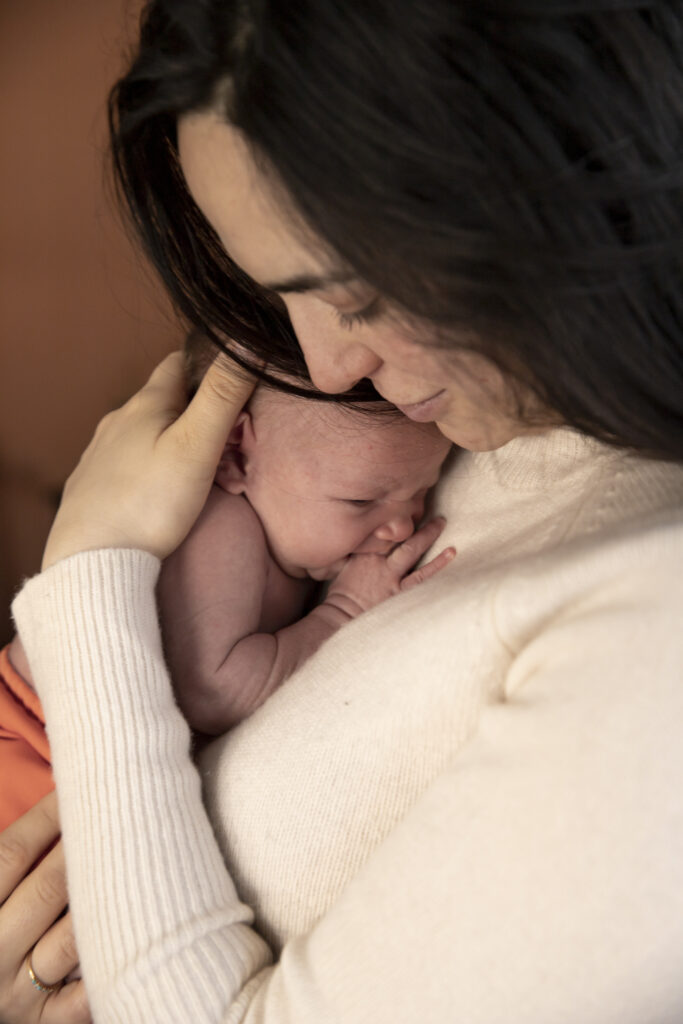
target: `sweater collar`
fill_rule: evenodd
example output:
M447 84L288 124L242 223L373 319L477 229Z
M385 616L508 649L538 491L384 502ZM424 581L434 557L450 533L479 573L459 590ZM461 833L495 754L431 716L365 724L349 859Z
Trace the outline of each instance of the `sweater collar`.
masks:
M529 491L542 490L599 462L622 459L628 454L625 450L609 446L572 428L560 427L539 434L519 436L498 449L488 452L466 452L462 454L463 469L467 468L474 474L486 474L495 478L499 485L515 490Z

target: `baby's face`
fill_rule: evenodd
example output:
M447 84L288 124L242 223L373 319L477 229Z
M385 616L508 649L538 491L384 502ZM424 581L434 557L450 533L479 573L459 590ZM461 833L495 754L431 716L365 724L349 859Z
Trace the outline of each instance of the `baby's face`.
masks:
M433 425L411 423L408 419L353 413L328 405L299 401L284 406L272 424L255 422L256 447L249 461L248 483L245 494L262 521L272 555L287 574L321 580L335 577L350 554L385 553L412 534L423 515L425 496L438 479L441 466L451 445Z

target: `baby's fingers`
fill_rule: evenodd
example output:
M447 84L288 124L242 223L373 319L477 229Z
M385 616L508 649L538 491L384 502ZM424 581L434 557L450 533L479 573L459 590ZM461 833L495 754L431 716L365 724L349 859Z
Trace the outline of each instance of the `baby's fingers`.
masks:
M443 530L446 520L442 517L436 517L426 523L405 541L397 545L391 553L387 556L387 560L393 568L397 570L402 576L411 569L436 541Z
M402 579L400 585L400 590L405 591L430 579L449 564L456 555L456 549L453 547L448 547L433 559L410 574Z

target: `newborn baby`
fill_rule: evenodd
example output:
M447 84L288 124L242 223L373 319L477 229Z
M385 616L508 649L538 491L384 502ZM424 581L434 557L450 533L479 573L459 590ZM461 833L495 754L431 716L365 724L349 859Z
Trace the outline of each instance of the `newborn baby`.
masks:
M451 443L431 424L415 424L396 411L354 408L294 397L259 386L231 431L207 503L187 539L163 564L157 589L164 648L178 702L192 728L207 735L219 734L254 711L307 658L342 625L398 591L432 577L456 554L450 547L415 572L410 571L440 535L444 520L434 520L419 528L427 492L436 481ZM0 733L5 728L3 771L8 781L0 794L0 825L5 826L53 786L39 701L31 689L30 671L18 637L0 661L0 720ZM190 373L205 370L208 361L191 348L204 343L189 339ZM323 602L311 608L317 581L331 581Z
M205 508L185 542L162 566L158 591L163 639L178 701L195 731L217 735L252 712L341 625L389 596L437 573L456 554L451 547L415 572L410 570L440 534L444 521L436 519L417 530L427 490L435 483L450 444L432 425L416 424L395 412L368 411L292 397L260 386L232 430ZM31 686L30 669L18 636L0 655L0 775L8 781L0 790L0 828L9 824L53 787L40 703ZM197 384L215 353L204 338L193 335L187 345L192 383ZM316 581L332 580L323 602L314 607Z
M394 412L360 409L294 397L259 386L230 434L209 498L199 520L180 548L164 562L158 588L164 647L179 704L194 730L218 735L255 710L289 675L343 624L400 590L434 576L456 553L451 547L415 572L410 571L440 534L444 520L434 520L419 528L427 492L436 481L451 443L431 424L417 424ZM323 602L311 608L316 581L332 580Z

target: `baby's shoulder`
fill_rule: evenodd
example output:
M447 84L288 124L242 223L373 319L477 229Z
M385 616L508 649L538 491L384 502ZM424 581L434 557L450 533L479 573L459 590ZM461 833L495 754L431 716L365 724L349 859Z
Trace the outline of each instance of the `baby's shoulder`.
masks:
M267 552L267 543L264 529L256 512L244 496L231 494L214 483L200 518L203 526L222 546L231 547L238 546L243 549L248 548L263 550L264 556Z

